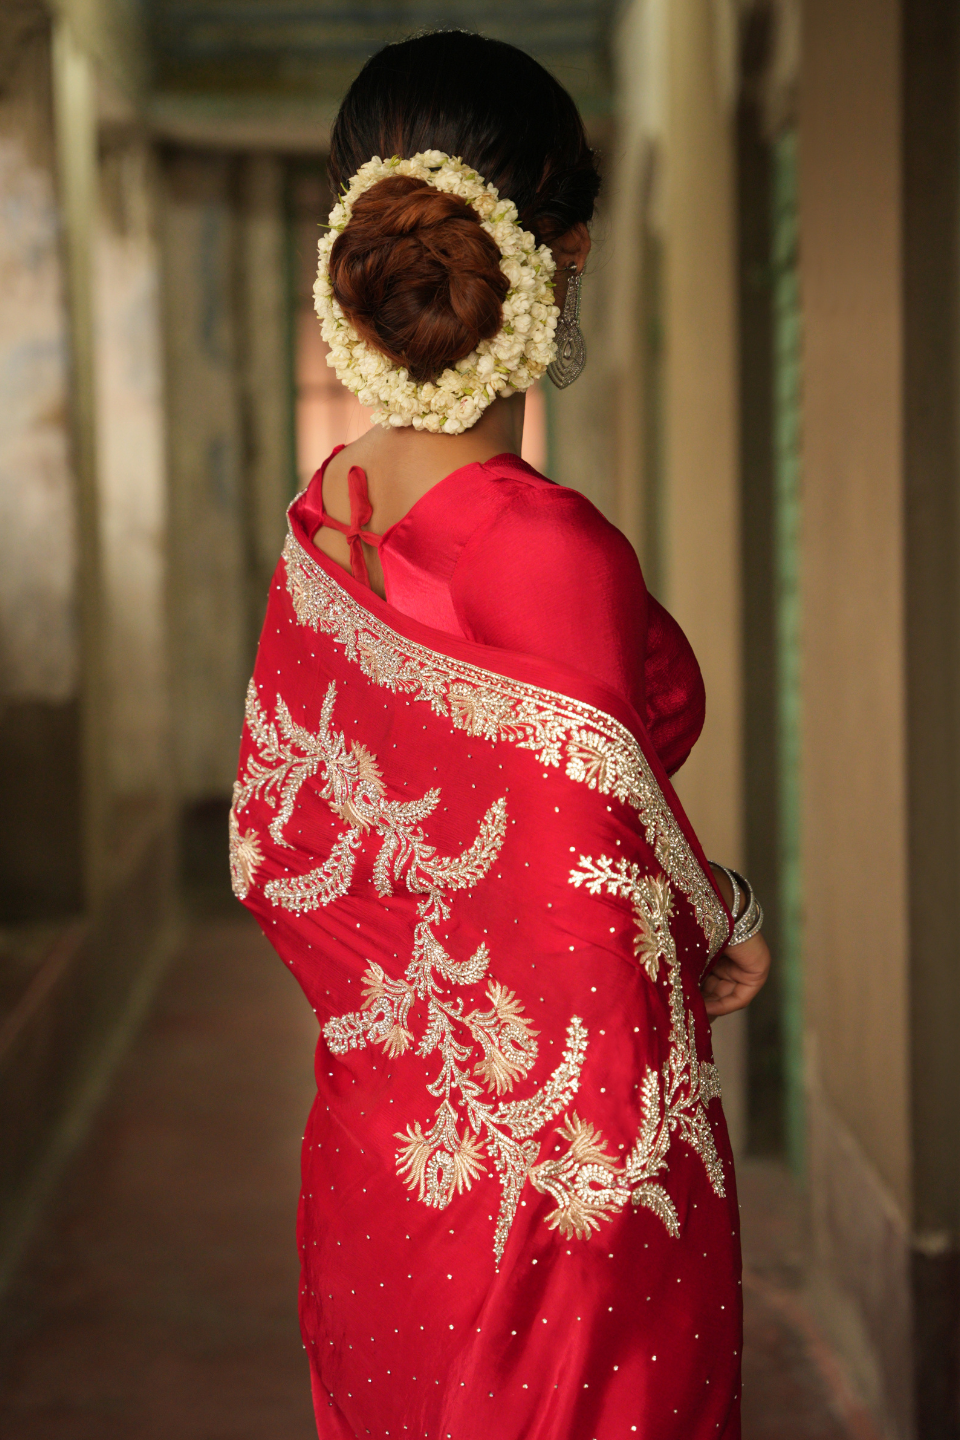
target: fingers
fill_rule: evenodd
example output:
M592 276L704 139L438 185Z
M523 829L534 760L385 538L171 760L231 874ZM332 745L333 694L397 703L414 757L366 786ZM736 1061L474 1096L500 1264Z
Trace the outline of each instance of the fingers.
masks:
M757 991L734 985L727 985L712 991L704 991L704 1001L707 1014L712 1018L746 1008Z
M705 1007L708 1018L712 1020L735 1012L746 1007L747 1001L732 997L726 1000L708 1000Z
M770 966L770 951L762 935L758 934L740 945L728 947L722 954L700 987L708 1016L713 1019L746 1007L762 987L768 977Z

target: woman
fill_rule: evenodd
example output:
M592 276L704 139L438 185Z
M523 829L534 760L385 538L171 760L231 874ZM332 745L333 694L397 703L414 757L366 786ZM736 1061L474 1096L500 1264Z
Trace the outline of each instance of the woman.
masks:
M374 409L375 429L331 456L293 505L249 695L230 834L234 886L302 985L322 1024L316 1066L318 1093L305 1134L300 1215L301 1313L320 1435L515 1440L729 1440L739 1434L740 1263L733 1173L707 1019L744 1005L767 974L757 906L741 877L709 867L667 779L690 751L704 718L699 668L679 628L648 594L630 544L578 493L556 486L519 460L525 389L546 370L567 384L583 362L575 311L599 177L573 101L539 65L512 47L463 33L440 33L389 46L368 63L348 93L333 130L329 173L340 198L320 247L317 305L339 377Z

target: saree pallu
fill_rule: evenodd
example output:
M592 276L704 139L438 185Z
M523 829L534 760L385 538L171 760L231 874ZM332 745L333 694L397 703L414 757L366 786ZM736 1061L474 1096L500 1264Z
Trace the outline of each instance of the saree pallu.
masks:
M622 700L575 670L454 639L401 616L315 550L294 504L250 687L230 823L233 886L303 988L320 1021L315 1099L304 1138L298 1236L302 1267L300 1310L321 1440L387 1436L447 1440L730 1440L739 1436L740 1258L733 1168L699 983L731 926L697 842L637 716Z

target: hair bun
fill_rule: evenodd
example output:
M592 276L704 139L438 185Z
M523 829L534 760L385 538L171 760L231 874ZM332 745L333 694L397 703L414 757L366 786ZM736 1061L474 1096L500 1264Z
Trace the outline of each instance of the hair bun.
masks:
M406 370L417 384L426 383L472 352L481 340L492 338L500 328L509 281L500 268L500 251L471 206L460 197L440 192L418 178L398 176L380 181L356 199L350 221L331 248L330 276L333 295L360 336Z

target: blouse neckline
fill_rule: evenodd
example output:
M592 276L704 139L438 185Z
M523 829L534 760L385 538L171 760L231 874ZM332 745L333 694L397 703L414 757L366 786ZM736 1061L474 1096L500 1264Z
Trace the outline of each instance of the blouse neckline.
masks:
M380 549L391 539L396 531L413 519L421 508L426 508L425 503L457 476L474 469L486 469L502 461L523 463L520 457L511 452L501 452L485 461L472 461L458 467L437 481L412 504L405 514L378 536L374 536L373 532L364 531L363 538ZM323 521L334 518L327 515L323 495L323 481L327 467L332 459L347 446L337 445L312 478L318 485L317 508L322 523L316 528L322 528ZM366 473L359 465L351 468L363 476L364 488L367 481ZM333 528L341 530L343 523L334 521Z

